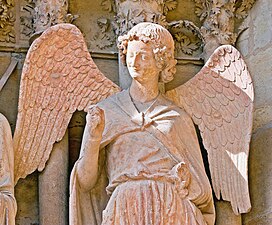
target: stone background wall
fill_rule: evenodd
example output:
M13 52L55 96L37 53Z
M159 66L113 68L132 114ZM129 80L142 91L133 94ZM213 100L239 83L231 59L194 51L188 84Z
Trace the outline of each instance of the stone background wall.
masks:
M244 24L249 27L237 40L237 46L244 56L254 80L255 88L255 101L254 124L249 167L250 190L252 202L252 211L242 217L236 217L231 211L228 203L221 202L217 203L217 225L268 225L272 223L271 212L272 208L271 179L272 156L270 152L272 129L272 100L271 96L272 76L272 4L272 0L257 0ZM13 131L15 127L20 79L23 61L29 45L29 38L33 32L30 25L32 8L35 0L14 1L10 8L14 16L13 29L9 39L3 41L1 37L2 33L0 27L0 77L6 70L13 55L19 58L19 63L6 84L0 93L0 110L8 119ZM118 59L113 30L109 23L113 18L113 13L103 10L100 0L85 1L81 0L69 0L69 12L79 16L74 22L84 34L88 46L95 61L104 74L117 83L119 82L118 71ZM16 187L16 196L18 203L18 211L16 221L17 225L32 225L39 224L38 171L19 181ZM171 89L191 78L203 66L203 60L200 59L202 49L198 49L191 55L187 55L182 52L177 53L178 64L177 75L174 81L167 85L166 89ZM77 157L84 125L84 113L76 112L69 126L70 146L74 151L70 151L70 169ZM183 19L192 20L198 27L201 21L194 13L194 2L190 0L179 1L176 9L170 12L167 16L168 21ZM106 32L102 32L103 28Z
M271 150L272 142L272 0L258 0L252 8L246 21L245 21L249 28L240 37L237 44L238 47L244 56L246 62L252 75L255 86L255 93L253 134L252 139L250 153L249 171L250 191L252 203L252 211L249 213L243 216L243 225L267 225L272 223L272 178L271 180L272 158Z

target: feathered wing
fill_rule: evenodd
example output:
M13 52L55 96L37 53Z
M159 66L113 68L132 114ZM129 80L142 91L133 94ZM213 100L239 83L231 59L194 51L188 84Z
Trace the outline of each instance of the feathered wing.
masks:
M238 50L231 46L226 45L218 48L213 54L200 72L185 84L167 93L168 97L172 98L177 104L184 108L187 113L192 117L194 123L198 125L203 141L204 146L208 153L208 158L214 192L217 198L220 199L220 195L225 200L230 201L235 214L244 213L248 212L251 207L248 186L248 174L247 176L248 164L249 147L252 130L253 102L254 97L252 80L245 63Z
M70 24L59 24L48 29L37 39L33 43L30 48L26 57L22 73L20 90L17 122L14 136L15 158L15 183L19 178L23 178L37 169L42 171L49 157L54 143L62 139L68 126L71 116L75 110L86 110L90 104L94 104L118 91L120 88L102 74L93 61L89 53L83 37L78 28Z

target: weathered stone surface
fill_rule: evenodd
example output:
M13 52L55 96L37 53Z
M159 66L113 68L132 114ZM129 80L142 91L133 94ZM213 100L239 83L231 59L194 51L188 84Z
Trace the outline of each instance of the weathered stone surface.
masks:
M272 200L272 183L270 178L272 167L272 156L271 152L272 140L272 122L263 127L258 129L252 138L250 160L249 172L250 180L250 191L252 202L252 211L244 216L243 221L243 225L270 225L272 220L272 208L271 204Z
M242 219L241 215L235 215L232 210L231 206L229 202L220 201L216 201L215 203L216 207L216 225L242 225Z
M255 100L254 121L253 126L254 134L252 139L249 167L250 192L252 201L252 211L247 214L243 215L243 224L248 225L269 225L272 223L271 184L271 141L272 101L271 97L272 93L272 81L271 77L272 65L272 26L271 1L267 0L258 0L255 4L249 14L248 20L246 22L248 30L242 34L238 41L238 47L245 56L245 60L252 75L255 85Z
M253 28L253 35L254 47L252 46L254 50L258 49L263 48L268 44L271 43L272 34L271 30L272 24L272 16L271 12L272 10L272 6L271 1L259 0L257 4L256 2L255 8L256 9L252 10L251 16Z
M27 177L26 179L20 179L15 188L15 195L17 202L17 206L16 225L38 225L39 223L39 215L38 188L38 173L36 172Z
M53 147L52 153L46 167L39 177L39 209L40 225L59 224L68 225L68 198L69 194L68 185L69 176L68 171L69 153L68 142L68 133L67 131L63 138L59 143L55 143Z
M17 68L11 75L7 82L0 93L0 112L2 112L7 118L11 126L13 132L15 128L17 110L18 96L19 88L20 76L20 72ZM11 54L7 53L5 53L0 55L0 77L4 74L9 65L11 57Z

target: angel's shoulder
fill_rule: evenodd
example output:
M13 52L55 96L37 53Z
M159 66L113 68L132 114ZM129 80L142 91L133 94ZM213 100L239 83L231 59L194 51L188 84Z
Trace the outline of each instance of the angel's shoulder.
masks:
M110 113L117 109L118 107L119 109L118 104L117 100L118 98L122 93L122 92L118 92L118 93L112 95L104 99L96 104L94 104L105 111L105 113ZM88 106L90 107L94 106L92 105Z
M165 105L171 108L176 111L181 115L179 116L188 120L191 120L191 118L187 112L186 112L184 108L179 106L176 104L171 100L164 95L162 95L163 103Z

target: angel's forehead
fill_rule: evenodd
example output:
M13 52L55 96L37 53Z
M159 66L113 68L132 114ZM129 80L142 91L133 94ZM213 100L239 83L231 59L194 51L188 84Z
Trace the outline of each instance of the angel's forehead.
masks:
M133 40L128 42L128 46L127 51L130 52L152 52L153 54L153 46L151 42L146 42L146 43L142 41L138 40Z

